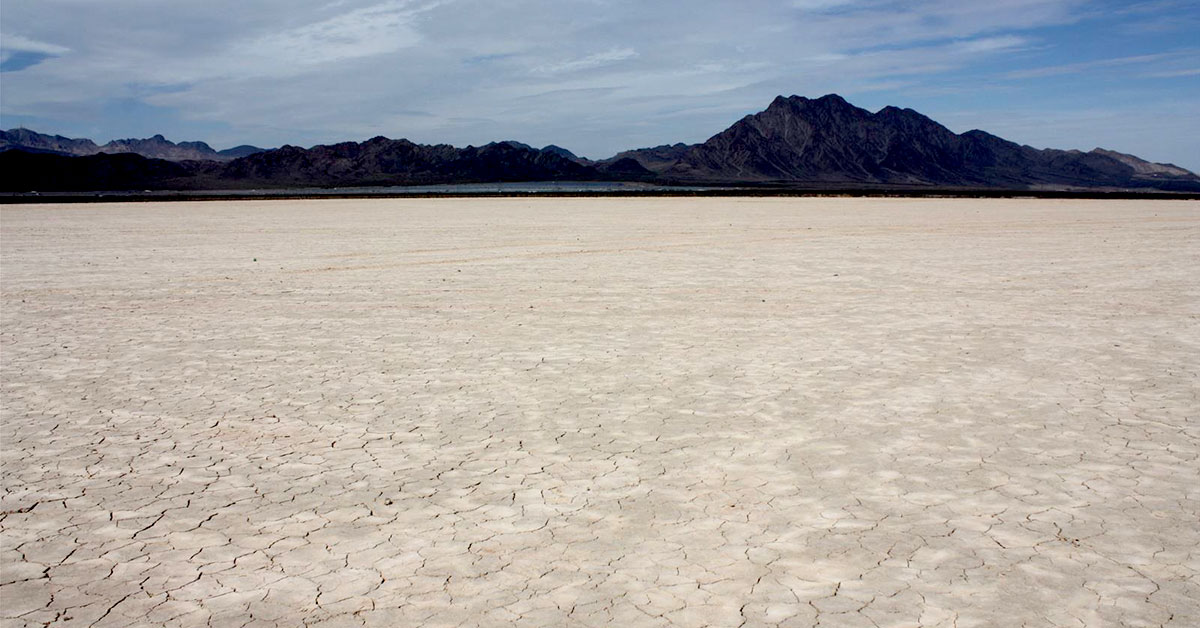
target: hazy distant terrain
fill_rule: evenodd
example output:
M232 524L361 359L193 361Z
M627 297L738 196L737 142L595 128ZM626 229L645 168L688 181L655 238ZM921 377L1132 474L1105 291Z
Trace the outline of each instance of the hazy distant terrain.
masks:
M206 143L197 141L174 143L159 135L144 139L121 139L98 145L90 139L74 139L56 135L52 136L21 128L0 132L0 151L13 150L69 156L85 156L103 153L110 154L130 153L149 158L171 161L227 161L266 150L255 146L243 145L219 151L214 150Z
M626 151L599 161L584 159L557 145L538 149L513 140L478 146L424 145L385 138L303 148L290 145L268 151L247 145L219 152L198 141L175 144L159 136L145 140L124 140L99 146L88 140L76 140L19 130L5 132L0 141L0 190L11 192L78 190L291 188L381 186L530 181L624 181L682 185L832 186L850 187L1044 189L1099 189L1200 192L1200 177L1184 169L1102 149L1088 152L1030 148L978 130L958 135L914 110L888 107L873 114L833 94L821 98L779 97L764 111L746 117L700 145L678 144Z

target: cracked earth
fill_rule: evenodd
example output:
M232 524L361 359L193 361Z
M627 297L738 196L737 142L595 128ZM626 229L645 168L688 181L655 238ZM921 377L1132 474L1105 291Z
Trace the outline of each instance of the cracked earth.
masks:
M782 199L478 199L227 202L4 207L0 216L3 493L0 502L0 626L879 626L1197 626L1200 615L1200 206L1194 202Z

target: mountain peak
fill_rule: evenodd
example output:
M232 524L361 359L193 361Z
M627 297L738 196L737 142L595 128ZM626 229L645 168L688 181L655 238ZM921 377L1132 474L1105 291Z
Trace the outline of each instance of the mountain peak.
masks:
M830 93L816 98L810 98L798 95L792 95L787 97L780 95L776 97L768 108L777 106L804 103L818 103L828 105L849 105L850 103L844 98L838 94L834 93Z
M1022 187L1034 185L1185 188L1200 183L1195 176L1179 168L1103 151L1088 153L1032 149L978 131L959 135L915 110L889 106L876 113L855 106L834 92L814 99L797 96L775 98L765 111L747 116L703 143L688 148L671 164L663 164L661 157L640 150L628 155L658 173L677 180L857 185L912 185Z
M550 144L540 149L540 152L559 156L572 161L585 161L569 150L560 146L552 144Z
M535 152L538 150L529 145L515 140L503 140L501 141L491 142L481 147L482 148L493 148L500 147Z

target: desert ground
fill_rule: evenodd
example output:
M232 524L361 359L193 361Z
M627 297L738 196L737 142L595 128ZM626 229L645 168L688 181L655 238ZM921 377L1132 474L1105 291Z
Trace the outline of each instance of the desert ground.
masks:
M13 206L0 208L2 454L0 622L3 626L767 626L1197 626L1200 618L1200 202L863 199L511 199L280 201Z

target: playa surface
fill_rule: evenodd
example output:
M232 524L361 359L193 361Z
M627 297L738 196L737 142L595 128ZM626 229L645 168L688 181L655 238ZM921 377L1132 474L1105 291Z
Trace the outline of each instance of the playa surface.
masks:
M484 626L1196 626L1200 620L1200 208L1196 202L878 199L447 199L230 202L3 207L0 214L3 493L0 497L1 625Z

